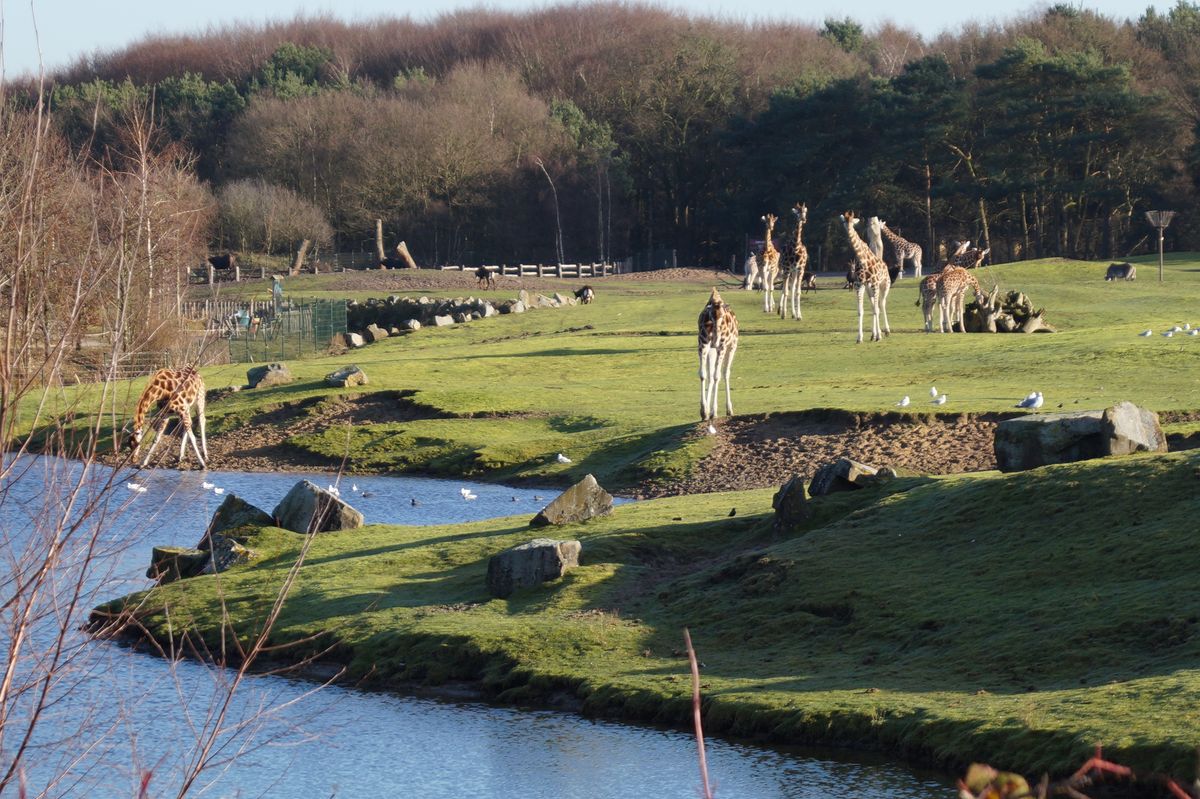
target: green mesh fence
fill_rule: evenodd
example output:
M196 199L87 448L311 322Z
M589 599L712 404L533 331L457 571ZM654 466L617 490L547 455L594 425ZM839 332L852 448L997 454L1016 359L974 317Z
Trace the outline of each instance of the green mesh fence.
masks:
M270 308L258 316L231 320L232 331L228 341L231 362L264 362L300 358L327 350L334 335L347 332L346 304L342 300L312 300L303 302L282 301L277 308Z

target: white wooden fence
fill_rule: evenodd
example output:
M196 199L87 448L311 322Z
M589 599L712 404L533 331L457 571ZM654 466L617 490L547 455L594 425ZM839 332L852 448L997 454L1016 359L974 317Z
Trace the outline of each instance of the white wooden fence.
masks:
M563 278L602 277L618 273L618 265L610 263L594 263L590 264L558 264L554 265L534 264L502 265L484 265L482 268L494 273L505 276L528 277L552 277ZM440 267L442 271L476 271L477 267L472 267L457 265L448 265Z

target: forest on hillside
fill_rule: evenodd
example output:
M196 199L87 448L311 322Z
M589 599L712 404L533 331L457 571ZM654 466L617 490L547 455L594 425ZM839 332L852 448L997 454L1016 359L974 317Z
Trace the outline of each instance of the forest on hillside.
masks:
M1200 113L1200 5L1182 1L1164 12L1150 9L1137 20L1116 20L1065 4L1001 24L969 25L931 41L891 24L869 27L849 18L828 20L821 26L712 20L636 3L567 4L521 13L476 10L445 15L427 24L391 18L353 24L318 15L263 25L236 24L190 35L157 35L50 74L40 95L33 81L5 87L9 108L31 112L42 95L55 136L94 166L117 170L132 148L185 165L211 197L211 249L288 253L305 237L326 251L371 250L378 218L390 245L403 238L421 263L583 262L634 257L660 266L670 252L680 265L728 267L762 231L761 216L805 201L810 209L806 241L823 268L843 269L848 250L833 220L842 209L876 216L932 252L949 239L969 238L991 248L995 261L1040 257L1118 258L1156 243L1143 212L1160 207L1180 212L1167 235L1172 249L1200 249L1200 226L1195 219Z

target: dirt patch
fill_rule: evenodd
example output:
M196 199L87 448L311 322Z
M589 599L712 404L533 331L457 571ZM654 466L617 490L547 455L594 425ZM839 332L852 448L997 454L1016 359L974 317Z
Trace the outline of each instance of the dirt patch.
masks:
M997 469L993 447L994 426L1011 414L920 416L896 414L858 414L835 410L807 411L736 417L716 421L716 446L686 479L674 483L643 486L640 493L647 497L777 487L795 474L810 479L820 465L844 456L874 466L888 465L927 474L945 474ZM694 436L709 435L706 425L698 425Z

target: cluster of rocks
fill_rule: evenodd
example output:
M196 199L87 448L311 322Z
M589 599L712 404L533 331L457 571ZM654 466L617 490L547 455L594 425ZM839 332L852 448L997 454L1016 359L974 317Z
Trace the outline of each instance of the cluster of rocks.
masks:
M228 494L213 516L198 544L194 548L154 546L147 575L162 584L189 577L220 572L255 558L255 553L244 545L254 528L271 525L299 533L317 533L360 528L364 523L363 514L340 499L337 495L303 479L293 487L269 514L233 494Z
M346 347L359 347L387 337L430 326L444 327L503 314L520 313L537 308L556 308L575 305L579 302L573 295L556 292L552 295L532 294L522 289L516 298L498 302L473 297L461 298L432 298L425 296L415 299L392 295L384 299L372 298L360 303L352 300L347 302L347 328L353 332L345 334Z
M524 544L502 551L488 560L487 587L492 597L505 598L522 589L534 587L559 578L568 570L578 565L582 546L578 540L558 540L547 538L536 538ZM593 475L588 474L580 481L566 490L542 509L529 523L531 527L571 524L611 514L613 506L613 497L599 485Z
M286 365L281 363L271 363L254 367L247 371L247 389L263 388L291 384L295 379ZM357 365L351 364L326 375L324 379L327 385L340 388L350 386L366 385L369 381L366 374Z
M1049 333L1058 331L1044 319L1044 309L1036 309L1027 296L1017 291L1009 292L1001 298L997 296L999 292L994 290L982 306L978 301L973 301L964 307L964 323L966 332L1011 333Z
M1106 409L1048 414L1034 413L1000 422L994 433L994 448L999 468L1006 472L1026 470L1042 466L1138 452L1166 452L1168 448L1157 414L1129 402L1122 402ZM838 492L859 490L884 484L898 477L896 470L887 466L875 467L844 458L820 466L806 488L803 476L795 476L781 486L773 497L774 527L781 534L791 533L811 521L817 512L813 499Z

